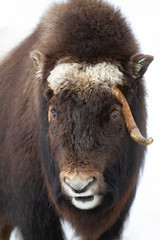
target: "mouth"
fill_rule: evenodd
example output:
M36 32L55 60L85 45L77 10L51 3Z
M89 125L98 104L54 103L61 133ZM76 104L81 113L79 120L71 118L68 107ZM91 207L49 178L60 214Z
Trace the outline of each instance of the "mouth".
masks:
M73 197L72 199L72 203L75 207L80 209L83 210L93 209L94 208L101 204L102 200L103 197L100 195L91 195L87 196L83 196Z
M81 201L84 202L93 201L94 197L95 196L88 196L86 197L75 197L76 202L77 201Z

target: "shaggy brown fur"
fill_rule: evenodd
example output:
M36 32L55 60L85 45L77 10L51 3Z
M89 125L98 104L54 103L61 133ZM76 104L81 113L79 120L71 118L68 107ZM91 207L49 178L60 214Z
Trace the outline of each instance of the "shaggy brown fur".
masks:
M55 96L53 90L48 88L47 78L55 65L64 62L94 64L105 61L116 65L123 74L123 86L119 86L128 101L135 120L143 135L146 135L145 89L143 79L143 75L153 58L151 56L139 54L139 48L133 34L121 13L108 4L99 0L70 0L65 4L58 4L53 6L41 20L35 31L16 48L0 65L0 104L1 108L0 121L0 235L0 240L5 240L9 239L10 226L18 226L25 240L63 240L63 234L60 223L61 218L68 220L72 225L76 232L84 240L112 240L120 236L123 228L123 224L127 216L134 197L140 169L143 164L145 148L131 140L124 123L123 117L121 113L121 103L101 84L78 87L78 84L71 82ZM61 187L60 176L61 171L89 173L96 172L100 178L101 192L103 200L100 206L89 210L81 210L73 206ZM54 109L56 114L48 123L48 109ZM5 229L9 230L5 236ZM3 220L7 219L6 226Z

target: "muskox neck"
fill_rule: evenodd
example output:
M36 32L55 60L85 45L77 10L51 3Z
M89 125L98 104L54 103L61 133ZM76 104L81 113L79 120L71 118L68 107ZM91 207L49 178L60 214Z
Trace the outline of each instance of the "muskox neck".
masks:
M75 229L73 229L72 225L68 222L64 220L61 219L61 225L63 234L64 240L83 240L83 238L77 235L76 234Z

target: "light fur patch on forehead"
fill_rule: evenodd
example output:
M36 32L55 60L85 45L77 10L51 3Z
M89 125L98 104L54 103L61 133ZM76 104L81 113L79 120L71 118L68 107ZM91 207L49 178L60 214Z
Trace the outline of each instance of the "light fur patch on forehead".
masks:
M76 63L63 63L58 65L51 71L49 76L47 80L48 82L49 87L53 90L54 94L56 94L62 89L66 88L69 83L75 81L84 81L84 83L90 82L91 83L95 84L99 84L108 89L112 89L114 87L118 85L122 85L123 73L121 72L120 71L116 65L109 63L103 62L93 65L82 64Z

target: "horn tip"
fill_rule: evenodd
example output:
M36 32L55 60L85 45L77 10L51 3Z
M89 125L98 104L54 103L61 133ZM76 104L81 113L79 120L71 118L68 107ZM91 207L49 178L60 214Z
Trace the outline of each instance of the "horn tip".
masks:
M139 142L140 144L144 146L148 146L154 142L152 141L154 141L152 137L151 137L147 139L145 139Z
M131 138L135 141L141 145L146 146L147 146L153 143L153 141L154 141L152 137L148 138L144 138L139 131L140 130L136 128L136 129L133 130L133 128L130 134Z
M146 142L147 142L147 145L149 145L153 143L154 139L151 137L149 138L148 138Z

